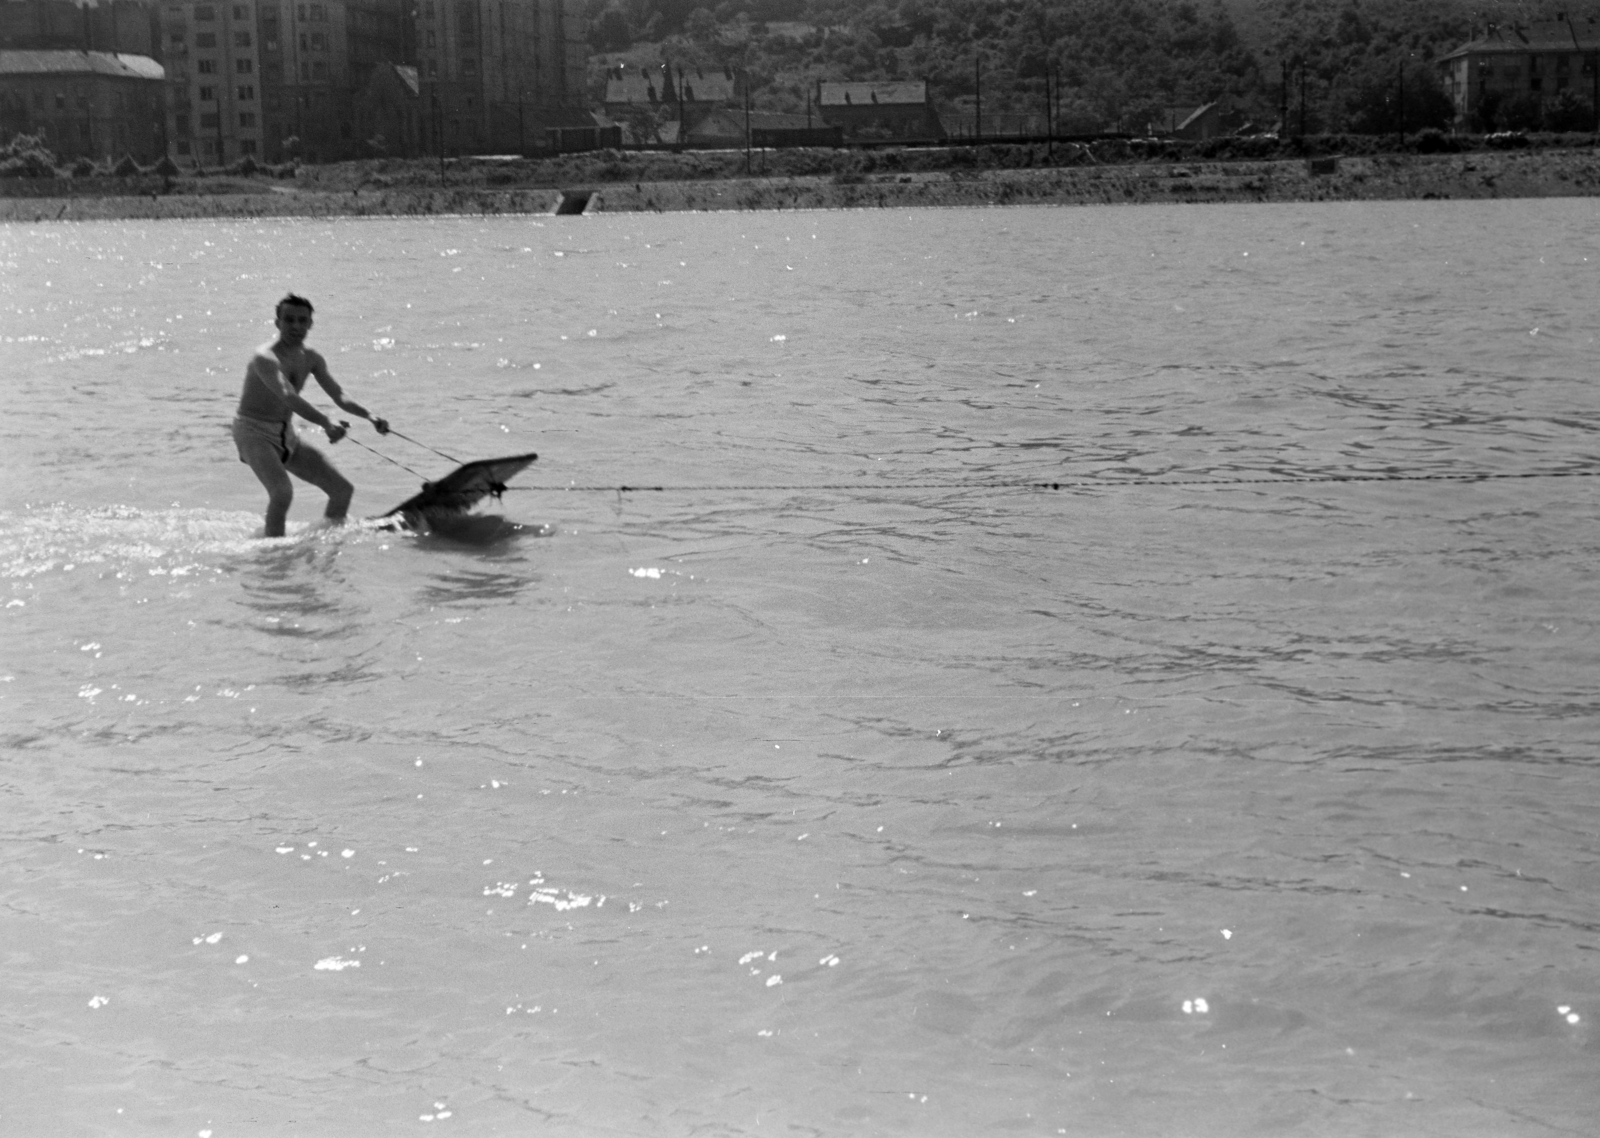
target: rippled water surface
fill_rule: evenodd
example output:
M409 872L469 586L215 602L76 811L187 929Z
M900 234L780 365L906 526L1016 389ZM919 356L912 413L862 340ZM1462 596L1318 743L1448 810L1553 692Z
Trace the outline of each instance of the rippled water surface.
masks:
M1592 201L7 226L0 229L0 799L3 809L0 1133L65 1135L500 1134L1581 1135L1600 1117L1600 822L1595 331L1600 232ZM253 540L265 497L226 436L244 362L287 288L317 301L316 343L347 390L419 442L460 459L538 450L500 509L520 528L487 545L310 525L321 496L302 487L286 541ZM362 424L330 453L358 485L357 510L380 513L452 464Z

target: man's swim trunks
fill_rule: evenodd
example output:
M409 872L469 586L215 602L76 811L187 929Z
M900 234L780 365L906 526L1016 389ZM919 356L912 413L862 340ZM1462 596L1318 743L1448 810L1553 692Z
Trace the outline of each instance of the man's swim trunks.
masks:
M252 454L257 454L269 449L283 465L288 463L299 446L299 441L290 420L266 420L238 415L233 421L232 432L242 462L250 464Z

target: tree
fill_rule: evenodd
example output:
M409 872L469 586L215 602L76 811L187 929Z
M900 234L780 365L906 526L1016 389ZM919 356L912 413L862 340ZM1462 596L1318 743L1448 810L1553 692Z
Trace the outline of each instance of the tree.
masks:
M1551 131L1565 132L1588 131L1595 128L1595 116L1593 108L1570 88L1558 92L1555 99L1544 107L1544 128Z

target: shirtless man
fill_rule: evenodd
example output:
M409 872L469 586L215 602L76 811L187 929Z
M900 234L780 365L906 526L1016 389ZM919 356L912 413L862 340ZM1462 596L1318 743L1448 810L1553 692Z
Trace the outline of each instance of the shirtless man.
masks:
M337 443L348 431L348 424L336 424L299 394L309 376L314 378L339 408L369 420L382 435L389 431L388 423L346 397L328 371L323 356L303 344L313 324L313 307L308 300L291 293L277 304L275 322L279 335L275 342L261 346L250 359L232 432L241 460L249 465L269 493L264 537L283 537L286 518L293 496L290 473L327 492L326 520L335 525L345 520L354 487L317 449L299 440L291 424L294 413L322 427L331 443Z

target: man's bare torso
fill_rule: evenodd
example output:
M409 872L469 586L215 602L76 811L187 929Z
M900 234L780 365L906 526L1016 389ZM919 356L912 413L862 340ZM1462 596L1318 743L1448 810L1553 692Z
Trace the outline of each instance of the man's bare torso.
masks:
M259 348L248 365L237 413L241 416L268 421L288 421L294 412L284 399L275 379L279 375L286 379L296 393L301 392L314 367L313 352L303 347L274 350L274 345L266 344Z

